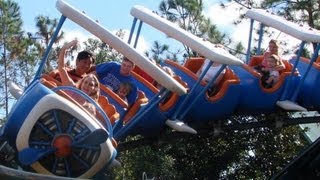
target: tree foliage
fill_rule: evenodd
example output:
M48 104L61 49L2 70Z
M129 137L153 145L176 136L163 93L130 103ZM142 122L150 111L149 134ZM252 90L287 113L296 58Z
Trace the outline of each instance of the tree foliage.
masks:
M1 77L0 81L6 85L0 87L1 94L5 94L5 96L1 97L0 106L5 109L6 117L8 114L9 103L12 99L8 92L7 85L8 80L12 81L21 86L22 87L26 87L32 80L35 70L34 68L39 61L48 45L50 40L57 25L57 20L42 16L38 16L36 19L36 27L38 27L38 32L34 34L22 30L22 20L20 16L20 8L18 4L10 0L5 1L0 1L1 11L0 25L1 27L0 32L1 38L0 42L1 58ZM53 48L51 55L48 60L56 59L57 50ZM47 65L48 69L52 69L50 62L49 60ZM58 40L62 39L63 32L58 36Z
M119 178L138 179L145 171L151 177L158 179L267 179L275 175L305 147L308 142L302 137L302 132L299 126L292 126L283 128L271 127L261 127L238 130L233 130L217 133L212 130L218 128L221 124L230 125L230 121L236 121L238 123L262 121L272 121L278 115L274 114L270 116L258 115L260 116L236 116L233 120L221 120L220 123L208 123L198 127L198 135L179 136L175 137L169 129L160 136L166 135L170 142L164 143L163 139L150 139L152 143L145 147L140 145L135 149L128 149L119 153L119 160L123 163L123 167L114 169L113 172L109 172L113 178ZM138 136L126 138L129 142L142 138ZM209 131L204 132L204 127Z
M38 30L35 34L35 39L40 39L39 43L37 47L40 54L40 56L42 56L47 48L58 24L58 20L55 18L51 18L47 16L40 15L35 18L36 24L36 26ZM54 69L52 63L56 64L56 60L58 55L58 49L60 48L53 48L49 56L48 57L48 61L46 61L46 67L44 71L49 72ZM57 37L54 43L57 44L63 39L64 33L62 30L59 35Z
M256 1L248 0L238 0L234 2L239 3L242 7L239 8L239 10L249 8L259 8L268 10L290 21L306 26L314 28L319 30L320 28L319 15L320 17L320 1L314 0L271 0ZM242 13L239 17L240 19L236 20L236 24L240 23L244 16ZM286 41L281 42L284 47L288 45ZM305 56L308 57L310 56L310 53L306 53ZM315 44L312 44L314 50L315 48ZM268 33L273 33L270 31L265 31ZM223 3L221 7L225 7ZM275 36L271 34L270 36Z
M197 36L208 40L213 43L223 43L221 44L229 43L229 39L227 38L225 34L221 33L214 24L212 24L211 20L203 15L203 10L204 8L202 0L187 0L189 1L181 0L162 0L159 6L159 10L161 14L165 16L168 20L173 22L177 24L182 28L188 31ZM195 52L187 46L183 44L186 53L184 56L185 58L189 57L198 56L197 52Z
M311 27L316 29L320 29L320 25L319 21L320 11L319 6L320 8L320 1L316 0L302 0L292 1L284 0L286 1L280 0L264 0L266 1L262 1L261 6L263 8L273 9L276 13L288 20L291 21L301 24L305 24ZM314 43L313 46L315 50L316 45Z
M22 21L20 15L20 9L17 3L10 0L6 1L0 1L0 15L1 13L0 22L0 41L1 61L0 65L1 71L1 77L0 81L4 86L0 86L0 94L4 94L4 98L0 100L0 107L4 108L6 117L8 114L8 107L9 95L7 87L8 81L11 76L11 71L13 67L11 63L14 58L21 53L22 53L22 49L18 41L22 35L22 29L21 31Z
M96 60L96 64L103 63L101 62L116 61L120 61L122 57L123 56L109 45L98 39L90 38L88 40L84 42L85 50L87 50L94 53L95 55ZM125 33L124 31L120 29L120 30L116 32L116 36L123 40Z

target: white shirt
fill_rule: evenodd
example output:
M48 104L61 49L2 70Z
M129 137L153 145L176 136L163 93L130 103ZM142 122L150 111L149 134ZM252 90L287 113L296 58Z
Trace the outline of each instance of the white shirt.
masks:
M270 76L280 77L279 76L279 71L273 70L270 71Z
M205 75L203 79L204 80L208 82L217 74L222 65L218 63L216 63L214 62L209 69ZM202 67L201 72L204 72L206 68L210 61L209 59L205 59L204 63ZM224 70L220 73L223 74L225 73L225 69L222 69Z

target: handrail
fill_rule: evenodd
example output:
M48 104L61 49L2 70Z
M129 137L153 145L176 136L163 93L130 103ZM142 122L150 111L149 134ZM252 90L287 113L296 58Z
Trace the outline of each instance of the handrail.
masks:
M262 23L268 26L276 29L302 41L311 42L320 42L320 31L317 30L310 27L308 28L304 27L292 22L288 21L281 17L274 14L268 12L268 11L261 9L249 9L245 14L247 17Z

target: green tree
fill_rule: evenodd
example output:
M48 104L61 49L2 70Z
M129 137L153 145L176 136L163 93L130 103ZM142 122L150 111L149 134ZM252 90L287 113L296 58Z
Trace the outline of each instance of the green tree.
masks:
M1 99L0 106L4 107L6 117L8 114L8 109L9 95L7 87L10 75L9 73L12 68L11 61L20 53L22 49L21 49L18 41L22 35L22 29L21 31L22 22L20 14L20 8L17 3L10 0L5 1L0 1L0 15L1 13L0 22L0 33L1 37L0 41L1 59L1 72L1 84L5 85L0 87L1 94L4 94L4 98Z
M125 177L129 179L137 179L145 171L149 176L158 179L268 179L277 173L300 152L303 150L308 143L304 138L301 130L299 126L282 127L280 128L272 125L252 128L241 128L240 124L245 123L260 122L262 123L271 122L278 118L279 114L270 114L267 116L263 115L251 116L234 116L233 118L221 120L220 122L212 122L201 125L197 125L198 135L192 135L180 133L173 133L169 130L161 133L158 137L147 140L140 137L128 137L129 146L125 149L120 149L118 160L122 161L123 167L113 170L112 174L113 178L121 179ZM238 130L225 128L224 127L232 126L239 125ZM220 129L220 134L213 129ZM137 144L133 146L135 140Z
M184 52L180 50L180 49L172 51L170 50L170 46L166 44L164 44L162 45L159 41L155 41L154 40L153 45L150 51L146 51L145 54L149 59L153 59L158 63L160 63L167 59L169 59L173 61L179 61L179 59L178 55Z
M177 24L182 28L188 31L197 36L208 40L213 43L220 43L225 44L230 42L226 35L220 32L215 25L211 22L209 18L206 18L203 14L203 10L204 8L202 0L162 0L159 6L159 10L161 14L165 16L168 20L173 22ZM183 45L186 52L184 56L186 58L194 56L198 56L197 52L195 52L187 46Z
M87 50L94 53L95 55L96 61L95 63L97 64L110 61L119 61L121 60L123 55L118 52L109 45L98 39L94 38L89 38L88 40L84 42L85 50ZM116 32L116 36L123 40L125 33L121 28L120 30Z
M54 19L49 18L51 17L40 15L35 18L36 24L36 28L37 26L38 30L35 34L35 38L40 40L38 48L41 57L42 56L47 48L56 28L58 24L58 20L56 18ZM46 72L53 70L53 67L52 62L56 63L56 58L58 55L58 49L53 48L50 54L46 63ZM54 43L58 43L63 39L64 33L62 30Z
M35 71L34 70L41 57L39 52L38 49L39 44L33 38L29 32L27 36L23 36L19 38L19 43L22 53L17 56L15 61L11 62L14 64L13 67L12 81L16 82L18 84L22 87L26 87L30 83L34 76Z
M158 41L154 41L153 45L151 49L151 53L152 53L151 57L148 56L150 56L147 52L146 54L148 57L153 59L158 63L162 62L165 59L161 56L167 51L168 51L169 47L167 44L161 45Z
M296 22L300 24L306 24L311 27L316 29L320 29L320 23L319 19L320 15L320 1L316 0L310 0L292 1L284 0L286 1L280 0L264 0L266 1L262 1L261 6L263 8L271 8L276 10L276 13L288 20L291 21ZM316 48L316 44L313 44L314 49Z
M311 27L320 30L320 23L319 19L320 13L320 1L314 0L288 1L290 0L266 0L262 1L242 0L237 0L236 2L243 6L238 9L257 8L268 9L282 17L290 21L295 22L299 24L306 24ZM235 24L240 23L245 15L241 14L240 19L235 22ZM285 41L280 43L282 43L284 47L288 44ZM310 56L310 54L305 54L306 57ZM315 45L313 42L313 47L315 50ZM271 33L268 29L266 32ZM223 3L221 7L225 7Z

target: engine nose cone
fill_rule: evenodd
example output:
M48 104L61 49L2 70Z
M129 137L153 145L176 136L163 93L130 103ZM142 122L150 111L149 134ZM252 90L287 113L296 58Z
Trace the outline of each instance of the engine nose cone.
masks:
M65 157L70 155L72 151L72 138L68 135L64 134L62 135L58 135L58 136L54 138L52 145L56 148L55 155L59 157Z

